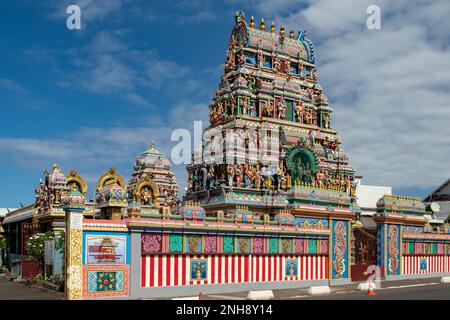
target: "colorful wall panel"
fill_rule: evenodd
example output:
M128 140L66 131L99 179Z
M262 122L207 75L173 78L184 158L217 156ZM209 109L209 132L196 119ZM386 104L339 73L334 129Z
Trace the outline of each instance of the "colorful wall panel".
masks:
M280 281L307 280L322 280L328 278L328 257L323 255L309 256L285 255L286 256L254 255L144 255L141 259L141 287L157 287L211 284L223 284L253 282Z
M390 224L386 225L387 231L387 253L386 251L387 257L387 262L386 275L399 275L401 271L401 267L400 250L401 249L400 242L401 226L397 225Z
M402 257L402 274L406 275L425 274L439 273L448 272L450 269L450 256L440 255L407 255Z
M83 282L83 298L86 299L92 298L128 296L129 294L129 266L125 265L85 265L83 268L83 278L85 279Z
M333 279L348 278L349 262L349 221L333 220L332 223L332 246L330 249L332 252L332 259L331 263L332 277Z
M83 264L100 265L129 264L130 257L129 248L129 233L90 231L83 231Z
M155 254L174 254L178 253L195 254L235 253L242 254L320 254L327 255L329 250L328 239L324 237L318 238L313 237L307 238L279 237L250 236L244 235L226 235L190 234L143 233L141 239L141 249L142 255Z

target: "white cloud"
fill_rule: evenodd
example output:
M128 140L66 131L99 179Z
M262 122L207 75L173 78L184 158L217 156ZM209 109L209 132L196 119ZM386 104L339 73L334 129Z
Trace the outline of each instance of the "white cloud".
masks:
M110 167L115 166L125 179L129 178L132 171L136 156L148 148L151 141L155 141L157 149L164 153L170 160L171 150L178 142L171 142L171 134L174 129L183 128L190 130L193 138L193 120L204 121L203 127L207 126L207 119L208 115L206 103L194 103L187 101L180 101L179 104L173 106L166 121L162 121L159 117L151 120L151 126L97 128L91 127L49 138L18 138L0 137L0 160L5 160L33 172L40 172L46 168L50 168L53 163L57 163L63 168L64 172L68 172L73 168L77 169L80 174L86 177L92 191L99 176ZM185 164L172 166L181 190L185 188L187 177ZM28 186L31 194L33 186Z
M450 2L446 1L434 2L427 0L416 1L413 6L410 1L367 1L355 0L335 1L331 0L303 1L301 10L286 12L286 6L293 6L292 1L288 0L269 4L268 0L258 3L259 12L274 15L277 24L284 24L288 29L299 28L308 30L310 36L317 46L316 53L320 81L334 108L335 127L344 138L344 147L349 153L350 160L359 174L365 176L365 183L388 185L398 188L436 186L450 175L447 163L450 156L449 142L450 96L450 54L448 46ZM370 31L366 27L366 9L369 4L379 4L382 16L382 29Z

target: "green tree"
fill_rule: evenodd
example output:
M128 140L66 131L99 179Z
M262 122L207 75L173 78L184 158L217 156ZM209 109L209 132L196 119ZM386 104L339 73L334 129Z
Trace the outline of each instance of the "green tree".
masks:
M53 234L49 231L45 233L38 233L30 237L25 244L25 248L26 252L33 260L37 262L38 266L41 270L44 263L44 253L45 241L50 240L54 240Z

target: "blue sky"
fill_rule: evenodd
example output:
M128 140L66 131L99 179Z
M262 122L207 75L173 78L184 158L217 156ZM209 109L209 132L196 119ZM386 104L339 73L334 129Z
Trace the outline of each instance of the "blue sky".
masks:
M366 184L391 185L397 193L424 196L449 177L450 171L448 166L449 108L449 22L450 6L447 1L420 1L413 7L406 1L297 1L289 0L161 1L106 0L38 1L7 0L0 3L0 107L1 115L0 138L0 207L17 207L19 202L30 203L42 172L56 162L68 173L74 167L89 181L91 193L99 175L113 165L128 180L136 156L147 148L151 140L155 140L157 147L168 155L175 143L170 141L170 134L175 127L191 129L193 120L207 120L207 107L221 74L229 36L234 23L234 11L243 10L248 18L253 14L257 22L264 17L268 26L272 20L290 30L306 29L316 46L319 79L335 111L335 127L340 133L351 162ZM382 12L382 30L366 30L366 7L374 3L380 5ZM79 4L81 8L82 30L69 31L66 27L66 7L70 4ZM183 186L187 175L183 166L174 166L177 178Z

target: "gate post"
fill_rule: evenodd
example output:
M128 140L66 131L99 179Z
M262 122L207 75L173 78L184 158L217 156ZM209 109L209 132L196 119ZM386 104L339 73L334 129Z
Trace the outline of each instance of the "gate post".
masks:
M350 259L350 219L342 220L337 220L331 219L330 222L331 229L329 255L330 285L337 285L346 284L351 282Z
M377 264L382 270L382 277L387 278L401 275L402 251L401 237L402 227L400 223L392 219L390 220L385 216L378 216L373 218L377 224Z
M82 300L82 242L83 214L85 207L85 199L78 189L74 188L62 199L65 215L65 223L66 227L65 238L65 270L65 298L68 300Z

